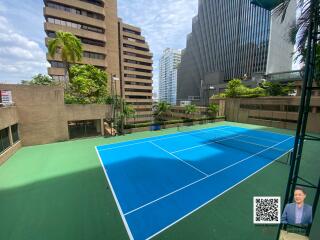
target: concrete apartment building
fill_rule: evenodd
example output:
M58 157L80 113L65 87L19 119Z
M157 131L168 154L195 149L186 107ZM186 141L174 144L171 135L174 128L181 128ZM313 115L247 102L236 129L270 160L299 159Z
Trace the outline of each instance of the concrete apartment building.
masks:
M181 50L176 50L167 48L163 53L160 59L159 64L159 100L167 102L173 105L176 105L177 99L177 68L181 61Z
M227 82L234 78L239 78L251 80L257 78L266 74L291 71L292 67L292 54L294 50L294 46L288 41L289 37L288 30L290 26L296 21L296 1L292 0L287 10L287 14L282 24L280 18L272 12L266 10L252 5L250 0L223 1L213 0L201 0L199 3L198 15L193 18L192 29L192 33L188 34L186 47L183 51L181 63L178 69L178 89L177 94L179 99L184 100L198 99L203 104L207 104L209 97L224 90Z
M121 79L113 83L117 95L121 95L128 102L135 106L137 113L136 122L150 120L152 115L152 55L146 42L139 28L125 24L118 18L117 11L117 0L44 0L45 5L44 10L45 21L44 28L47 35L46 44L50 38L55 37L55 32L60 30L72 33L80 39L83 44L84 51L83 58L81 63L93 65L105 71L109 74L109 88L111 89L111 75ZM64 75L63 64L59 55L54 58L47 55L47 60L52 65L48 69L48 74L57 80L64 81Z
M137 122L152 121L152 75L152 55L150 52L149 47L141 33L141 29L131 25L124 23L119 18L119 26L120 58L121 84L122 94L126 102L132 105L136 111L136 119L133 120Z

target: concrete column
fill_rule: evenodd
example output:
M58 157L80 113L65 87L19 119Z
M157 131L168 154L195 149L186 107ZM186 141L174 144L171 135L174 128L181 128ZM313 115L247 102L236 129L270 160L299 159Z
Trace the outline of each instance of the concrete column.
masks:
M101 134L103 137L105 133L104 132L104 120L102 119L100 119L101 133Z
M11 126L7 127L9 128L9 136L10 146L14 145L13 144L13 140L12 135Z

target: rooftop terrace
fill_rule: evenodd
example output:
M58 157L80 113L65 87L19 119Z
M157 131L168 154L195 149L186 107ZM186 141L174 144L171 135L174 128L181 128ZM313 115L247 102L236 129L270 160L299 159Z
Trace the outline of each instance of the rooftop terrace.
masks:
M0 239L14 240L27 239L45 239L49 240L64 239L128 239L127 233L108 185L95 150L95 146L177 132L177 129L167 129L157 132L143 132L112 138L96 138L56 143L22 148L6 162L0 166ZM210 203L176 224L159 235L154 239L240 239L259 239L264 240L275 239L277 226L256 225L252 224L252 200L254 196L283 196L286 188L289 166L281 163L275 162ZM305 145L305 152L302 162L301 171L308 174L312 181L316 182L319 174L320 165L319 158L320 150L316 143L307 141ZM268 128L259 126L226 122L188 127L182 130L198 129L221 125L243 126L249 128L293 134L293 131ZM320 233L320 217L318 209L310 239L319 239Z

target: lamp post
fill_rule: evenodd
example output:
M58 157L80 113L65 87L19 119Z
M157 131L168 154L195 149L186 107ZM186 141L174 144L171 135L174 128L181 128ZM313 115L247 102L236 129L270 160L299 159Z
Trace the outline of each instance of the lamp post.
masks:
M111 77L111 86L112 104L112 119L113 121L111 123L112 134L113 134L113 130L117 124L116 107L116 105L118 102L117 86L116 81L119 81L120 79L116 77L117 76L112 74Z

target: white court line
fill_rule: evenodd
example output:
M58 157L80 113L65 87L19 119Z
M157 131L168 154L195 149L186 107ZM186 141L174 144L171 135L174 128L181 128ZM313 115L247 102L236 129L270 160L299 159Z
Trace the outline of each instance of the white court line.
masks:
M172 153L171 153L163 148L156 144L151 141L148 143L150 143L158 148L163 151L169 154L175 158L179 160L195 170L206 176L209 176L207 175L209 174L205 173L191 164L190 164L187 162L178 157Z
M276 140L272 140L260 137L252 136L244 134L239 133L239 135L246 137L248 137L261 140L266 141L273 143L277 143L277 142ZM218 129L216 130L222 131L228 133L236 134L237 132L230 131L222 129Z
M137 211L137 210L141 209L158 201L184 189L197 183L215 175L232 167L253 157L279 145L286 141L294 137L291 137L287 139L272 146L259 152L249 156L230 165L211 174L204 177L185 186L180 188L161 197L143 205L124 214L125 216Z
M251 142L246 141L238 139L236 139L240 137L245 135L237 135L234 137L232 137L215 141L210 141L210 143L202 144L187 148L179 150L170 153L175 153L182 152L196 148L203 147L203 146L212 145L212 144L222 142L228 140L234 140L236 141L254 145L267 148L271 146L268 146ZM287 151L286 150L278 148L272 148L278 151L285 152L283 151ZM228 147L230 148L232 148L233 147ZM225 146L227 147L229 146Z
M173 134L176 136L174 136L163 138L159 138L157 137L162 137L160 136L153 137L147 138L144 139L150 139L155 138L157 139L151 140L154 141L158 141L168 139L176 138L189 135L195 135L201 133L215 131L219 130L220 129L212 128L208 130L199 130L191 131L184 133L182 133L178 135L176 135L177 133ZM146 141L144 141L136 143L122 145L114 147L102 149L98 150L101 152L102 151L111 150L124 147L136 145L150 142L150 140ZM222 129L228 128L232 127L230 126L228 126ZM167 134L170 135L174 135L172 134ZM163 136L167 136L165 135L161 135ZM137 140L133 140L131 141L135 141Z
M224 139L222 139L214 141L210 141L209 143L197 145L192 147L181 149L170 153L174 153L172 154L185 151L201 147L214 144L214 143L218 143L219 142L228 140L233 139L234 139L241 136L242 135L236 135L236 136Z
M112 185L105 168L101 159L100 154L97 148L98 147L95 147L96 151L102 167L105 175L107 179L108 183L108 184L110 187L114 198L120 214L123 222L127 231L128 235L130 239L131 240L133 240L134 239L129 226L126 220L122 210L119 202Z
M248 144L250 144L262 147L271 147L266 145L265 145L251 142L238 139L234 139L235 141L242 142ZM283 151L287 151L287 150L279 148L272 148L278 151L285 152Z
M236 129L237 129L237 128L249 130L254 132L265 133L273 133L271 134L287 137L292 137L292 135L285 134L269 131L271 132L259 130L250 128L245 128L234 126L232 127ZM277 140L268 140L266 141L271 141L275 142ZM231 133L235 133L237 132L233 132ZM268 128L270 128L269 126ZM249 136L248 134L247 136ZM265 139L264 137L263 139Z
M287 153L292 151L294 149L290 149L290 150L277 158L268 164L264 166L248 176L232 186L224 191L213 198L209 200L195 209L188 213L172 223L167 226L149 237L145 240L149 240L151 239L157 235L171 227L175 224L187 217L198 210L216 199L233 188L245 181L252 176L259 172L287 154Z

